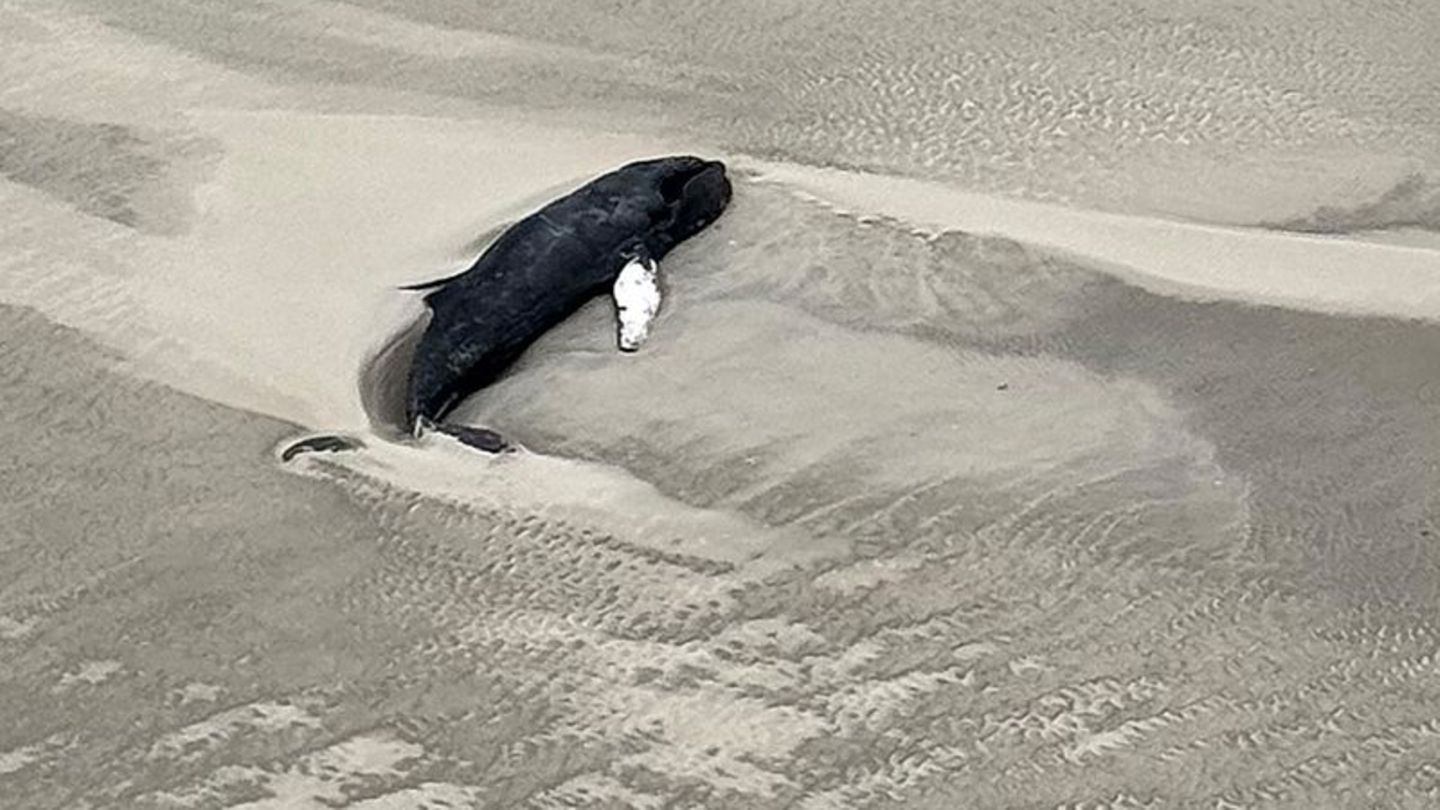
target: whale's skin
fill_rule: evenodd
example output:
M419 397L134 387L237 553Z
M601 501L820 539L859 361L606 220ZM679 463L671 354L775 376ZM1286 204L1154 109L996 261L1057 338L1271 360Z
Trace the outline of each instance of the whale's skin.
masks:
M721 216L733 192L723 163L686 155L634 162L600 177L521 220L504 232L463 274L410 288L432 289L424 299L432 314L415 351L407 384L406 417L410 430L417 433L427 424L438 425L461 400L498 378L534 341L593 298L611 290L623 266L638 257L656 260Z

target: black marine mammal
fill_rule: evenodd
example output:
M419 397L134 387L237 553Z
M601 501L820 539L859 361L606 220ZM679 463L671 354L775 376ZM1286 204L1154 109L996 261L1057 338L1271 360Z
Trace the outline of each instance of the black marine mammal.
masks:
M634 162L594 180L569 195L552 202L509 228L462 274L408 288L433 289L424 299L433 315L416 348L408 380L405 419L413 434L428 425L438 425L463 398L496 379L535 339L612 286L625 261L640 254L659 260L680 242L699 232L723 212L732 195L724 164L691 156L677 156ZM440 428L467 443L492 453L506 448L504 440L492 431L448 425Z

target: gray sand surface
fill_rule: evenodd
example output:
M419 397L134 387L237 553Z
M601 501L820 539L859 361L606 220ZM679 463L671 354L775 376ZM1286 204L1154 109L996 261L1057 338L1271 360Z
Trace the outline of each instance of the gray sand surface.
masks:
M666 260L667 303L643 352L618 355L608 301L598 301L540 341L508 377L462 406L461 418L517 437L534 455L498 464L435 447L401 451L370 434L366 450L280 465L275 448L327 426L248 413L192 393L258 390L314 406L284 372L248 381L232 367L183 362L209 326L162 331L145 262L162 255L220 300L245 286L189 254L223 206L249 206L238 168L266 159L215 139L204 110L266 111L268 126L337 137L336 152L373 146L314 130L313 114L379 117L433 149L433 121L556 122L613 133L663 133L706 152L900 173L1071 205L1308 232L1434 229L1440 152L1440 68L1427 52L1440 30L1434 3L1072 3L672 3L74 0L0 3L0 580L0 808L843 808L1436 807L1440 792L1440 322L1302 312L1242 301L1166 297L1031 244L843 212L739 171L732 210ZM392 368L335 369L312 371L375 409ZM282 316L254 323L252 336L299 355L319 348ZM258 210L254 236L322 254L346 233L277 232ZM382 198L418 170L394 160L342 194ZM412 256L462 255L486 229L458 238L458 214ZM416 265L374 282L376 290L442 273ZM312 190L277 177L275 207ZM356 279L302 266L316 275L315 292ZM498 168L461 165L482 188ZM217 320L218 347L241 327Z

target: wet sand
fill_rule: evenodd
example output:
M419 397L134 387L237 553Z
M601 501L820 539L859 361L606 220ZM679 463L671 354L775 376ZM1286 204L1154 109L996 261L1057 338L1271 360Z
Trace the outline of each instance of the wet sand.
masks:
M1440 77L1423 50L1440 28L1430 4L1227 8L1188 3L958 6L944 12L898 1L872 11L814 3L727 8L634 3L600 10L574 4L69 0L0 6L0 611L0 807L907 807L1431 807L1440 797L1436 606L1440 606L1440 264L1434 210ZM489 460L444 442L401 446L371 424L419 303L394 289L462 266L497 227L586 176L634 156L683 149L724 157L736 167L736 201L724 219L666 259L667 304L643 352L616 353L609 304L599 300L540 341L503 381L464 404L460 417L521 439L528 454ZM338 429L363 439L364 450L280 464L275 451L296 436Z

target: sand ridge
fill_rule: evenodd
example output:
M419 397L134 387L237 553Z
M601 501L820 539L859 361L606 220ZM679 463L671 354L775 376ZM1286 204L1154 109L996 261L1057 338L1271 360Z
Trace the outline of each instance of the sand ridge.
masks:
M1115 274L1146 289L1198 299L1226 298L1316 311L1440 320L1440 252L1429 245L1411 245L1233 227L1085 211L1057 205L970 193L935 183L796 166L758 164L755 168L762 178L816 196L842 210L889 217L909 225L941 231L949 229L1003 237L1050 250Z

